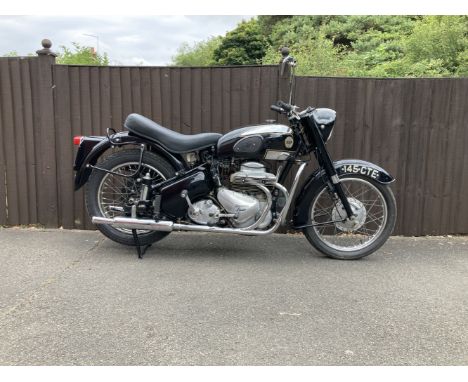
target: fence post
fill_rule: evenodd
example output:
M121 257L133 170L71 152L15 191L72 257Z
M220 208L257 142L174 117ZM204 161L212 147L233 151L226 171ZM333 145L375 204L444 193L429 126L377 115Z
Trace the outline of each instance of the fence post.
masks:
M54 103L53 94L54 88L52 67L55 63L56 54L50 49L52 45L51 41L47 39L42 39L42 49L36 51L38 56L35 83L36 90L34 95L36 108L35 109L35 135L37 168L38 180L38 203L37 210L39 223L49 227L58 227L58 211L56 159L55 129L54 122Z

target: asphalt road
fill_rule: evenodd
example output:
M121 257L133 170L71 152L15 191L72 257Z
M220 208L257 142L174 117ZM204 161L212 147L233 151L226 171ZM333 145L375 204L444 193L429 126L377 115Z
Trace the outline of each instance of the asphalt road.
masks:
M22 229L0 229L0 365L468 365L468 237L393 238L377 253L359 261L341 261L328 259L313 250L303 236L281 235L260 238L205 234L174 233L149 251L143 260L138 260L132 248L121 246L105 239L98 232Z

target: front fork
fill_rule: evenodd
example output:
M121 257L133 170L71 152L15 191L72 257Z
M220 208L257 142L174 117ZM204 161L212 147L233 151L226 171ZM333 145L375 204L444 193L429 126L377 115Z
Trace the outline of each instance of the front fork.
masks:
M317 146L317 149L315 153L317 159L320 166L324 168L326 174L331 184L332 192L336 193L340 200L346 212L348 219L355 217L354 213L351 208L350 204L347 198L340 180L336 170L321 137Z

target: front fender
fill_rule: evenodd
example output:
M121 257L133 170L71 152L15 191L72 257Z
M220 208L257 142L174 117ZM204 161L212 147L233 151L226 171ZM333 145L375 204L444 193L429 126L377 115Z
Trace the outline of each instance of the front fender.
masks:
M101 138L84 157L84 159L79 157L80 151L78 154L74 169L76 171L75 178L75 183L74 187L75 191L79 190L87 181L93 169L88 165L95 165L99 157L107 150L113 146L136 145L145 144L150 146L151 150L159 154L169 161L176 171L184 169L183 163L173 155L161 147L153 143L148 142L138 137L129 135L126 131L112 135L113 144L107 137L92 137L95 138Z
M294 226L297 227L309 224L309 206L318 188L327 182L325 171L322 169L318 169L309 176L295 201L293 220ZM390 184L395 180L387 171L375 164L366 161L354 159L345 159L334 162L334 166L339 177L351 174L364 176L377 182L383 184Z

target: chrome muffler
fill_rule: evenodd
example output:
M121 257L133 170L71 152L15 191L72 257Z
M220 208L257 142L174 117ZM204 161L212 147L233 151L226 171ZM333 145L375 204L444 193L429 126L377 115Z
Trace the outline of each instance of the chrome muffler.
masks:
M109 225L120 228L131 229L151 230L158 231L162 231L169 232L173 230L174 223L170 221L158 221L147 219L141 219L122 217L109 218L93 216L92 219L92 224L104 224Z

